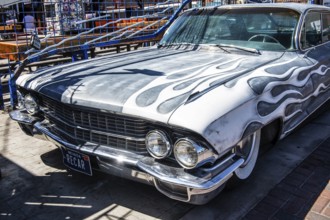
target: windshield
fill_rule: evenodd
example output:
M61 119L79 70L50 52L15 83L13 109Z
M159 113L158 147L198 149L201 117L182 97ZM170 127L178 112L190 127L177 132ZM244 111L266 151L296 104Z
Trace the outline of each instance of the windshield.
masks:
M168 29L159 45L198 44L210 44L222 46L226 45L264 50L277 51L291 50L295 49L294 40L294 35L300 14L290 9L265 8L231 9L219 9L208 8L203 9L188 11L177 19L173 25Z

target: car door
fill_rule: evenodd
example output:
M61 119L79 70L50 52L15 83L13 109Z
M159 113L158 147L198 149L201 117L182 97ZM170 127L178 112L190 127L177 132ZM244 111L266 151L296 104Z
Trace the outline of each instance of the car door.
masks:
M330 74L330 51L330 11L309 11L306 15L301 33L301 48L304 53L304 57L307 63L311 63L311 67L308 71L302 72L298 78L298 80L306 80L306 85L312 86L312 90L304 95L305 106L301 106L307 108L305 109L307 116L314 112L317 108L329 98Z

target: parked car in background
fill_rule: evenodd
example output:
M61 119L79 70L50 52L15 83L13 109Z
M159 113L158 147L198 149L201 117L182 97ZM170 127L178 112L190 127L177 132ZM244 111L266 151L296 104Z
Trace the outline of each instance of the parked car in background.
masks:
M330 34L326 31L330 23L330 8L313 5L291 3L287 4L265 4L231 5L193 9L186 11L171 25L158 45L136 51L67 64L23 75L17 79L19 103L17 110L10 113L12 119L17 120L25 134L44 138L55 143L62 150L64 163L71 169L90 175L94 169L153 185L162 193L173 199L196 204L203 204L209 201L221 191L229 180L245 180L250 176L256 164L259 152L263 145L284 138L329 99L330 69Z

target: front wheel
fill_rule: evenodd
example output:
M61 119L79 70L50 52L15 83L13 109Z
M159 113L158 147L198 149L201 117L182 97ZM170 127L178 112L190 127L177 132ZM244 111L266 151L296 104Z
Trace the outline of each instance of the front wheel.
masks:
M234 172L234 176L239 179L242 180L247 179L251 174L256 164L258 156L260 144L261 131L259 130L241 140L238 144L235 149L235 153L239 156L244 159L244 163Z
M244 163L237 169L234 171L233 175L226 184L229 189L236 187L239 183L248 178L251 174L256 164L258 158L260 143L261 135L261 131L259 130L241 140L234 149L234 153L238 156L244 159Z

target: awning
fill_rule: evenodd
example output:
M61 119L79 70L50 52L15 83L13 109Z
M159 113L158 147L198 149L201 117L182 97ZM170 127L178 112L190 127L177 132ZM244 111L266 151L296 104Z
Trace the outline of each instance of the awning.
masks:
M1 6L6 7L14 4L21 3L31 3L31 0L1 0L0 3Z

